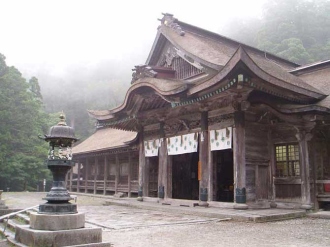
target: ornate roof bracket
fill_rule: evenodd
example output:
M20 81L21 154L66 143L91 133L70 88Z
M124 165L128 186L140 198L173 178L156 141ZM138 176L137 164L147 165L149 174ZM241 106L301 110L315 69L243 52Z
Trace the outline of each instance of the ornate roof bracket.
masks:
M188 99L185 100L180 102L171 102L171 104L172 108L179 106L187 105L199 102L207 99L221 93L226 91L230 89L241 89L243 88L243 81L240 81L238 85L238 76L236 76L236 77L229 81L225 83L224 83L216 89L213 90L213 91L203 94L203 95ZM249 80L248 76L247 78L246 76L246 82L250 81ZM244 77L241 73L240 79L244 78Z
M141 78L149 77L153 78L157 76L157 72L154 71L150 66L144 65L138 65L131 71L135 71L132 75L132 79L131 84L132 84L136 81Z
M162 13L163 17L162 19L157 19L162 22L161 23L161 24L169 27L175 31L175 32L181 36L184 36L185 34L185 33L181 27L176 21L178 20L172 16L174 15L172 14L166 13Z

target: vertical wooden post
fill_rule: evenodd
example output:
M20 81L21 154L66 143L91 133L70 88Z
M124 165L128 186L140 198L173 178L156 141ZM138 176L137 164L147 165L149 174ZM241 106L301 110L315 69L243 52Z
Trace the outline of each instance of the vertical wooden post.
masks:
M209 190L208 195L208 201L213 201L214 199L214 195L213 197L214 191L214 165L212 153L210 149L209 148L208 155L208 172L209 170L208 185Z
M85 171L85 193L87 193L88 179L88 173L89 165L88 158L86 158L85 168L86 166Z
M119 168L120 170L119 157L117 152L115 158L116 159L115 164L115 194L119 193L118 192L118 188L119 180L120 173Z
M167 152L167 144L165 136L164 126L164 122L160 122L160 142L158 163L158 196L160 199L164 199L165 195L165 188L166 184L165 182L165 178L167 175L167 168L166 170L167 165L167 161L168 157Z
M81 162L79 159L78 164L78 170L77 174L78 172L77 177L77 191L79 194L80 190L80 184L81 170Z
M103 195L106 195L106 191L108 176L108 164L107 155L105 155L104 158L104 174L103 189Z
M70 170L69 186L69 191L72 191L72 184L73 180L72 182L73 178L73 166Z
M129 152L128 155L128 197L131 197L131 183L132 167L132 159L131 152Z
M97 188L97 183L98 167L98 158L99 157L95 156L94 167L94 183L93 190L93 194L96 194Z
M144 138L143 127L139 133L139 181L138 196L137 200L139 201L143 201L143 189L144 183L145 165L145 157L144 142Z
M206 111L202 111L201 114L201 129L199 158L201 166L201 175L200 186L199 195L200 203L198 203L202 206L208 206L207 199L208 201L208 197L209 173L209 162L208 164L209 156L209 145L208 124L208 112Z
M172 198L172 174L173 168L172 170L173 162L173 158L172 156L168 156L167 163L167 165L165 169L166 173L164 173L164 182L165 186L164 190L165 194L165 199Z
M272 132L270 129L268 132L268 151L271 158L269 164L269 182L270 180L269 189L268 191L270 202L271 200L270 205L271 208L275 208L277 207L276 200L276 192L275 183L276 169L275 158L274 160L275 154L274 147L272 137Z
M233 132L233 153L234 163L235 195L235 200L236 204L234 206L235 209L247 209L248 207L246 204L246 174L245 151L245 113L241 109L239 104L238 109L234 114L234 122L235 126Z
M308 141L310 141L312 137L312 133L306 133L303 129L302 131L298 130L298 134L297 132L296 137L299 141L300 161L301 183L301 194L302 204L301 208L306 209L308 209L307 210L312 208L311 204L310 183L310 176L309 172L310 168L309 159L308 145Z
M143 190L143 195L144 197L148 197L149 195L150 179L150 167L151 165L150 158L145 158L145 166L144 173Z

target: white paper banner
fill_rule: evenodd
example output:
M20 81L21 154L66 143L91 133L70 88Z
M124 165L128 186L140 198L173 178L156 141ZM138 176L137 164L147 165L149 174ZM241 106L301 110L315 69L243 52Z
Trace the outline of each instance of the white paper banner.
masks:
M211 151L218 150L231 149L232 147L232 127L228 127L223 129L217 130L211 130L210 133L210 139Z
M167 145L168 155L175 155L187 153L197 152L198 144L198 133L193 133L189 134L167 138Z
M159 139L154 140L144 141L145 157L149 157L158 156L159 143Z

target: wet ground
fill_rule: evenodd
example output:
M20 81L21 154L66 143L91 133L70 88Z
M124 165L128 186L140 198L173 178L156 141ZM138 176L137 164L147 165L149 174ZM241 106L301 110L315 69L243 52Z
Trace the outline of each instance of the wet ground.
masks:
M78 211L86 213L86 226L98 226L103 228L103 241L111 242L115 246L132 246L136 247L165 246L252 246L330 246L330 219L306 218L264 223L250 223L230 221L223 221L219 219L194 215L186 215L181 213L169 212L165 212L112 205L110 206L103 206L105 199L79 195L77 198ZM45 202L40 199L46 195L42 193L35 193L23 192L21 193L4 193L3 197L8 207L25 208Z

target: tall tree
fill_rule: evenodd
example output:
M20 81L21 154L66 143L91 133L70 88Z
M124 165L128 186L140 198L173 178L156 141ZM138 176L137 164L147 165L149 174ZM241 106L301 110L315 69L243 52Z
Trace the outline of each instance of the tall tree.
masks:
M8 67L5 62L5 57L0 54L0 69L1 73L0 78L0 188L4 189L9 188L13 190L25 190L35 188L38 181L49 176L48 170L44 165L44 160L47 153L47 145L38 139L38 134L45 132L47 116L43 110L39 85L37 78L32 78L28 84L19 71L14 67Z

